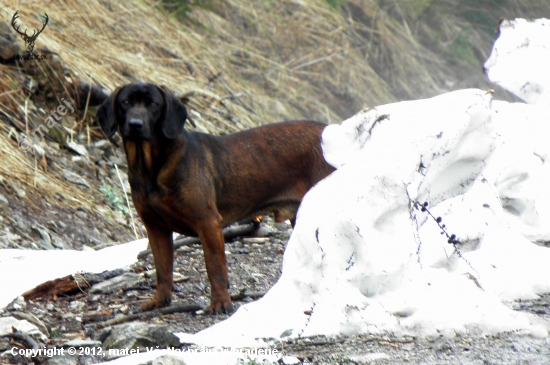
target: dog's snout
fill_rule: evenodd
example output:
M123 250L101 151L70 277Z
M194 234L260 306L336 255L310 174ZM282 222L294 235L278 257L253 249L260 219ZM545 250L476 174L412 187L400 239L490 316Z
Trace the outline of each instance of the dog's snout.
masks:
M131 118L128 123L130 127L130 128L141 129L143 126L143 121L140 119L135 118Z

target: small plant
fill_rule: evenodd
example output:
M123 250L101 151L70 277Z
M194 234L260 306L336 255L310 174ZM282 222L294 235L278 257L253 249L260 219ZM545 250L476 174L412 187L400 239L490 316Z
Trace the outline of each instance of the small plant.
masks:
M123 203L121 199L117 196L114 190L111 186L104 184L102 184L99 190L106 195L107 198L112 206L117 210L121 212L125 215L129 213L128 209L127 208Z
M420 210L423 212L427 212L430 217L437 223L441 230L441 235L445 234L448 239L448 243L454 245L456 250L456 245L461 243L457 238L455 234L453 234L449 235L446 229L446 225L442 223L442 217L437 217L437 218L430 212L428 208L429 204L428 202L424 202L421 206L419 202L415 202L414 205L415 209Z
M445 235L447 238L447 243L452 244L458 257L465 261L471 269L477 273L477 271L472 266L469 261L464 258L459 249L457 245L462 244L455 234L448 234L446 225L442 223L442 217L436 217L432 214L428 208L429 204L427 201L422 204L416 201L414 203L414 208L423 212L426 212L437 224L441 230L441 235ZM419 241L419 245L417 253L419 256L420 247L421 243Z

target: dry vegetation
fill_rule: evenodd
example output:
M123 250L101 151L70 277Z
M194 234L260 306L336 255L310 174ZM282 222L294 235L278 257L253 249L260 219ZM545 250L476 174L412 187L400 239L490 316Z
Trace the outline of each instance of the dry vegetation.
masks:
M66 181L53 162L70 153L59 149L72 140L87 145L104 137L93 118L96 108L85 108L63 119L64 129L56 128L50 132L48 143L39 144L36 153L23 153L16 147L19 139L44 121L47 111L59 105L62 97L76 102L73 91L78 79L113 90L117 85L140 80L165 85L177 91L185 100L195 127L188 128L220 134L286 119L312 119L330 123L339 122L365 107L401 100L429 97L452 89L468 87L489 87L480 69L496 36L494 30L500 17L535 17L548 11L550 6L546 0L490 0L480 4L475 0L409 0L401 1L375 0L284 0L280 1L208 0L156 2L150 0L123 2L105 0L53 2L25 2L2 0L0 14L7 27L14 12L19 10L22 27L32 29L39 26L39 14L48 13L51 22L37 40L36 48L52 51L48 62L27 61L18 65L0 65L0 159L0 180L6 192L22 205L38 204L37 208L46 209L50 206L69 206L90 211L110 208L98 203L98 183L86 187Z

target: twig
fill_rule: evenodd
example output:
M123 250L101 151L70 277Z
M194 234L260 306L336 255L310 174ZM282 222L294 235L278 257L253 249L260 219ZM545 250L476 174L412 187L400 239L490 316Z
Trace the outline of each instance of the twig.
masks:
M429 204L427 201L422 204L416 201L414 203L414 208L423 212L425 212L434 220L441 230L441 234L444 234L448 239L447 243L452 244L458 257L464 261L477 275L478 279L480 276L476 269L472 266L470 262L463 256L458 247L458 243L459 244L463 243L453 234L449 235L446 229L446 225L442 223L442 217L436 217L432 214L428 208Z
M298 65L291 68L291 70L296 70L305 67L321 62L328 60L334 56L335 54L336 53L332 53L328 55L323 57L318 58L314 60L303 63Z
M97 324L97 328L102 328L132 321L143 317L152 316L159 314L165 315L174 313L195 312L203 309L203 307L197 304L187 304L185 305L181 305L168 307L154 310L155 311L135 313L130 315L117 317L107 321L103 322ZM249 297L253 299L257 299L262 297L267 293L263 292L259 292L255 293L241 293L231 296L232 301L238 301L243 299Z
M85 109L82 118L78 123L83 123L86 117L87 112L88 110L90 99L92 92L92 85L90 81L89 89L86 102ZM89 134L87 135L89 136ZM87 138L89 139L89 137Z
M0 336L1 337L7 337L11 338L25 342L30 349L39 349L40 347L39 345L32 337L21 332L14 327L12 327L12 329L13 333L8 333Z
M126 192L117 164L114 164L115 169L119 178L124 195L128 208L131 219L133 230L137 241L139 238L135 224L133 215Z
M13 89L15 90L11 90L0 93L0 97L6 95L13 93L16 93L22 90L20 89Z

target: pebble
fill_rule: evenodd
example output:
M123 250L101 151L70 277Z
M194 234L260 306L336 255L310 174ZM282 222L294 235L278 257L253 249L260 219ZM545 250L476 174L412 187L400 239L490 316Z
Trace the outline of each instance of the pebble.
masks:
M71 302L70 303L70 309L75 312L80 312L84 310L87 306L84 302L78 301L73 301Z
M85 212L81 211L77 211L75 214L77 217L83 220L85 220L89 217L88 216Z
M259 244L263 244L264 243L269 242L270 239L267 237L254 237L252 238L243 238L243 243L246 243L251 244L255 247L259 247Z
M259 237L267 237L272 235L274 231L269 227L264 225L262 225L256 232L256 236Z

